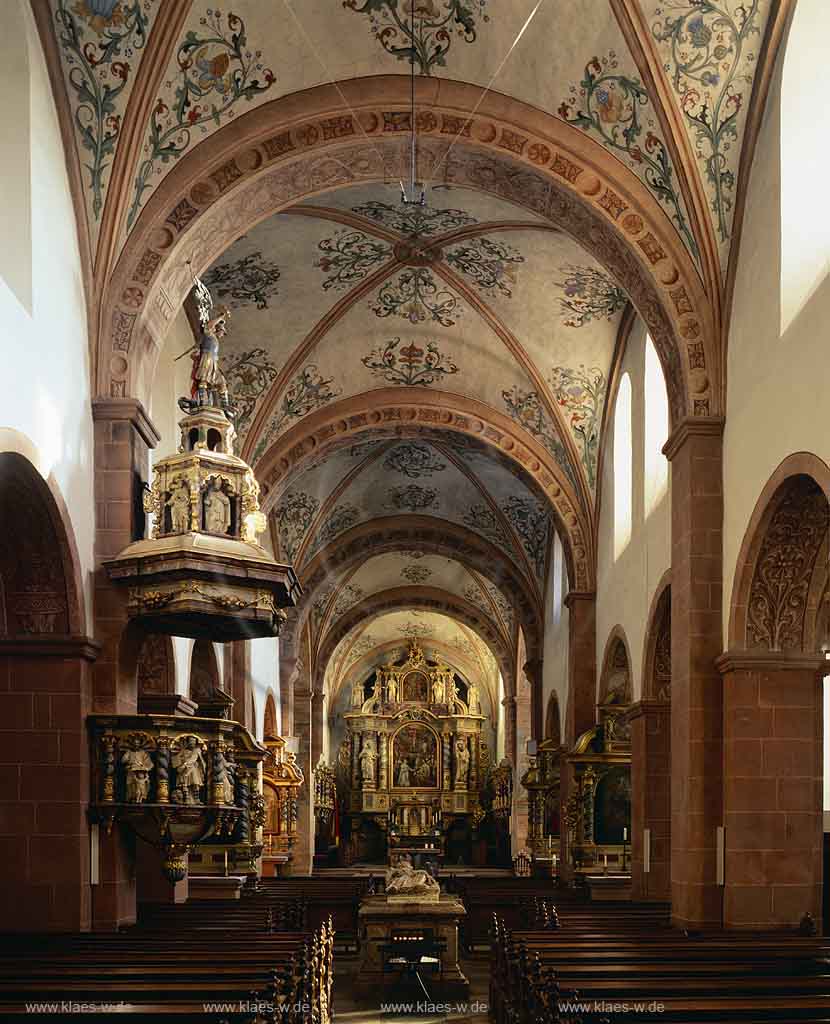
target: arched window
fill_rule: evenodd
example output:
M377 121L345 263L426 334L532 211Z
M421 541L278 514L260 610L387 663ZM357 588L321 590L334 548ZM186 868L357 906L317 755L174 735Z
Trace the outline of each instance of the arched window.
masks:
M781 329L783 333L830 271L830 212L825 204L815 202L815 191L805 185L806 169L826 166L830 153L830 135L819 127L816 114L824 109L823 76L815 72L823 65L830 26L830 5L824 0L799 0L795 9L786 50L781 87L780 142L781 288Z
M668 462L661 450L667 439L669 430L669 415L667 391L660 361L650 336L647 336L645 350L644 381L645 409L644 495L644 514L647 518L666 492L668 484Z
M614 505L614 559L617 560L630 542L632 529L632 498L633 482L632 459L632 393L630 376L626 371L620 381L617 396L614 421L613 471Z

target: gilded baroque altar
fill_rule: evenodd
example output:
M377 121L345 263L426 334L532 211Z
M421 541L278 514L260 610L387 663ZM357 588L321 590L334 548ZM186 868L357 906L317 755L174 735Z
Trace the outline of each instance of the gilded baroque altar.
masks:
M422 853L441 860L444 836L453 822L480 814L479 790L484 781L481 704L476 683L470 681L462 691L451 668L442 662L429 662L417 642L412 639L406 660L402 664L388 663L378 669L371 694L366 697L363 682L353 684L350 709L344 714L347 728L344 751L351 769L349 808L354 832L369 819L386 834L388 855Z

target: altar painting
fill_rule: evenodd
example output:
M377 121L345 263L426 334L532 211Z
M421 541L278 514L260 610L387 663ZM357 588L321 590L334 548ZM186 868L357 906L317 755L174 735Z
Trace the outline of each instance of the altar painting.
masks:
M396 788L420 787L438 788L438 741L434 733L426 726L419 724L407 724L395 735L393 745L393 781Z
M623 828L630 828L631 799L630 770L628 766L619 766L611 769L602 777L596 787L594 802L594 842L598 845L623 843Z
M426 702L430 700L429 683L427 675L419 671L415 671L407 674L403 680L403 686L402 699L407 702Z

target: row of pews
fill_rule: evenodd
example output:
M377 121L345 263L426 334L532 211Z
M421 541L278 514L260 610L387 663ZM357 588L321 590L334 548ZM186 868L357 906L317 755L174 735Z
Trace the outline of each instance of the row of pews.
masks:
M624 1021L702 1024L755 1024L759 1022L830 1022L830 941L789 933L746 934L734 933L689 934L670 928L668 906L657 904L590 904L570 902L565 894L554 903L540 896L523 904L526 923L520 927L508 926L498 914L493 915L490 1003L494 1024L617 1024Z
M91 1014L118 1020L124 1013L133 1021L174 1022L209 1021L213 1024L330 1024L335 930L330 918L309 929L306 925L310 908L302 893L285 890L278 901L266 892L255 892L238 901L199 901L178 906L143 907L137 925L118 933L0 935L0 1019L88 1020Z

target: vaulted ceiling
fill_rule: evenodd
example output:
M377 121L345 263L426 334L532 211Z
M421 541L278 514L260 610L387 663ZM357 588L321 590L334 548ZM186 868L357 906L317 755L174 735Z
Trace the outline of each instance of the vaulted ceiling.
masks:
M141 388L135 361L154 359L193 265L233 315L222 363L236 398L241 449L266 487L275 550L297 567L308 592L300 616L315 674L336 689L356 662L369 669L421 620L436 648L513 686L520 628L530 657L539 657L551 538L563 536L573 587L592 586L604 414L634 305L649 325L663 361L674 415L712 415L721 403L720 354L740 225L741 197L771 67L790 5L788 0L337 0L240 0L219 11L202 0L33 0L64 125L94 309L91 326L95 380L115 397ZM412 129L408 83L410 53L415 58L419 173L428 183L425 208L402 206L398 178L405 175ZM518 109L528 134L507 126Z

